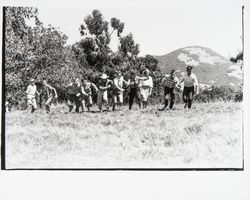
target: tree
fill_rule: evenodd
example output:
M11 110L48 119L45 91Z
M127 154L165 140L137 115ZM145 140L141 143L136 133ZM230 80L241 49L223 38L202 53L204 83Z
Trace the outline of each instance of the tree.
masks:
M111 49L109 48L110 38L110 34L108 30L108 22L104 20L102 15L100 11L98 10L93 10L91 15L88 15L84 20L84 24L80 24L80 34L85 37L83 38L79 44L79 47L83 48L87 56L87 60L90 65L95 67L99 70L101 71L103 70L103 66L108 64L109 60L109 54L111 53Z
M24 89L23 81L25 80L25 70L24 70L27 65L27 60L32 58L31 46L29 40L29 28L26 23L26 19L35 19L35 23L39 23L37 16L37 9L32 8L28 7L6 7L6 21L5 26L6 30L5 35L5 78L6 82L5 83L5 87L6 95L7 99L11 97L15 103L23 100L23 95L20 91Z
M132 32L127 35L119 38L120 42L120 44L118 48L121 55L129 60L135 60L139 53L139 44L136 44L133 38Z
M242 51L240 52L235 56L237 57L231 57L230 60L231 62L236 63L243 61L243 52Z
M68 64L66 59L70 49L65 49L65 47L67 36L50 25L48 27L44 27L37 17L37 9L25 7L7 7L6 12L6 30L5 37L6 41L5 52L5 88L7 92L7 97L12 96L17 103L18 101L21 105L25 105L25 91L30 78L35 78L39 83L44 78L49 79L50 83L54 84L58 88L63 82L62 76L59 75L63 72L62 68ZM27 26L26 21L30 19L34 19L35 23L33 26Z
M124 27L124 23L120 22L120 20L116 18L111 18L111 25L113 29L113 30L110 35L112 35L112 34L116 29L117 31L117 36L120 37L120 35L123 31Z
M84 19L84 23L80 25L80 33L83 38L78 44L79 48L82 48L86 56L88 64L92 67L93 71L97 71L101 72L106 71L112 71L111 67L112 68L122 65L126 59L126 55L121 55L121 52L113 52L109 46L111 39L112 34L116 31L118 37L120 41L124 41L123 40L121 35L124 29L125 24L118 19L113 17L110 21L110 27L108 22L104 20L102 13L98 10L93 10L91 14ZM137 49L133 49L133 54L137 54L140 53L135 51L138 50L138 46ZM110 33L109 28L113 28Z
M76 77L89 79L95 82L99 76L99 72L107 72L111 77L115 70L121 70L127 79L132 70L140 73L147 68L151 71L151 75L154 80L153 102L158 101L161 91L159 81L162 75L158 67L158 61L151 54L144 57L138 57L139 51L139 44L135 43L132 33L122 36L125 24L116 18L111 18L110 25L103 17L100 11L95 10L84 19L84 23L80 25L80 34L84 37L79 41L72 45L66 45L67 36L52 26L45 27L42 22L38 19L37 14L38 10L34 8L24 7L8 7L6 13L6 33L5 81L6 95L13 97L14 101L25 106L25 92L30 78L35 78L39 87L41 85L41 81L44 77L57 89L60 100L66 99L66 87L72 78ZM109 46L112 34L116 32L119 39L118 52L113 52ZM34 20L34 25L27 25L27 20Z

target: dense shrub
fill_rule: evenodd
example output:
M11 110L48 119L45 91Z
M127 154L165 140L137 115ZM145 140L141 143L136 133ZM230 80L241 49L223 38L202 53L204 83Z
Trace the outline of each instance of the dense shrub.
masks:
M194 96L194 100L200 102L205 102L205 103L217 101L242 101L242 91L240 88L237 92L234 88L227 86L214 86L210 89L206 89L204 90L200 93Z

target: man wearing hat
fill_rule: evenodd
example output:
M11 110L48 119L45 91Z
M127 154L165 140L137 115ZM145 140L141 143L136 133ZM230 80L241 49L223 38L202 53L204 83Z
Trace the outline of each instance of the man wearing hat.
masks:
M39 92L37 90L37 86L35 85L35 81L34 79L30 79L30 83L27 88L26 92L27 96L27 106L30 107L31 107L31 113L33 113L37 108L36 98L36 94L40 95L39 94Z
M184 108L188 107L190 109L192 105L192 101L194 93L198 92L197 91L198 83L198 81L195 74L193 72L192 74L193 67L191 66L187 66L187 73L182 77L178 85L179 87L181 83L184 82L183 96L183 100L185 104Z
M109 110L108 99L108 89L111 88L112 84L112 81L108 79L108 78L107 74L103 73L100 77L100 79L98 83L98 89L97 102L100 112L102 112L102 105L105 104L107 110Z
M165 100L164 104L165 104L161 111L165 110L168 106L168 100L170 97L170 100L169 109L173 109L173 107L175 99L175 94L174 90L177 85L178 85L179 81L175 74L176 70L171 70L170 76L169 74L165 75L162 80L162 84L164 87L164 100Z

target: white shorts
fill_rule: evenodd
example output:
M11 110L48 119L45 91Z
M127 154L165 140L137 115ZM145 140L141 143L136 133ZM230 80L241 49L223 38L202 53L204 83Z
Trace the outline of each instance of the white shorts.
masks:
M140 90L142 101L147 101L150 94L150 88L148 87L144 87L140 88Z
M27 103L28 107L30 105L32 105L34 109L37 109L37 105L35 97L28 96L27 99Z

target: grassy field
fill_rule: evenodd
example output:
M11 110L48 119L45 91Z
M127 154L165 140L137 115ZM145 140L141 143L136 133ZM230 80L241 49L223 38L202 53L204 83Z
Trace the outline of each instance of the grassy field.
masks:
M124 168L177 168L181 168L242 167L242 104L238 103L233 103L217 102L219 103L199 104L195 104L191 110L184 110L182 104L176 105L176 110L166 111L161 112L156 110L162 106L152 106L142 111L137 109L137 104L135 110L128 111L127 107L123 107L119 110L114 112L94 113L67 113L67 108L64 104L52 108L52 113L46 114L45 110L38 110L32 114L22 111L17 111L6 113L6 168L109 168L113 167Z

